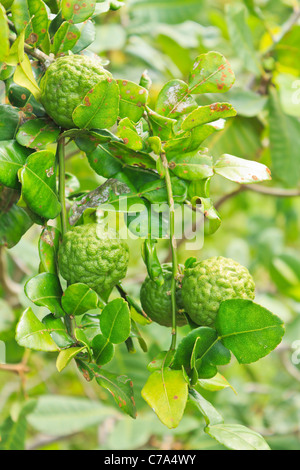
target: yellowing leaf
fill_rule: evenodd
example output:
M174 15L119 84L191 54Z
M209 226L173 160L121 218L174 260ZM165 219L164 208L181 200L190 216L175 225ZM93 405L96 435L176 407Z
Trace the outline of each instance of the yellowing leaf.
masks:
M188 385L181 370L173 370L165 368L151 374L147 382L142 391L142 395L145 400L157 415L161 422L171 429L178 426L182 418L185 408L188 396Z

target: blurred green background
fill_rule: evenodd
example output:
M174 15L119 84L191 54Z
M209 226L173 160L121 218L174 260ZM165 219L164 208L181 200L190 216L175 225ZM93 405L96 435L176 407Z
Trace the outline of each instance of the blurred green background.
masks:
M218 408L228 422L236 422L251 427L261 433L273 449L300 450L300 174L300 68L299 53L300 39L299 2L292 0L248 0L242 1L202 0L127 0L119 11L111 11L96 18L96 39L89 49L109 62L108 68L116 78L125 78L137 82L146 68L153 82L151 97L155 98L164 83L173 77L186 79L196 56L210 50L220 51L228 58L236 74L236 85L221 99L230 101L238 110L238 117L229 121L224 131L207 140L206 146L214 157L227 153L264 163L272 169L273 180L270 184L241 190L238 186L216 176L213 181L212 196L222 219L221 228L213 235L206 238L202 249L196 252L186 251L185 241L179 241L179 258L182 263L189 255L202 259L217 255L231 257L249 268L257 284L257 301L283 319L286 325L286 334L283 342L276 351L256 364L241 367L234 360L221 371L234 389L204 393ZM27 353L14 342L14 327L21 311L30 305L38 316L44 316L44 310L32 305L23 292L24 282L37 273L39 263L37 245L40 229L34 226L21 242L8 251L0 247L0 341L6 342L6 362L10 364L24 363L29 370L23 375L8 372L0 368L0 425L18 414L25 397L30 397L28 408L18 423L18 437L23 436L28 449L70 450L113 449L223 449L203 434L202 418L189 409L179 427L172 431L165 429L140 396L140 392L148 377L146 366L158 351L169 346L169 331L154 324L141 328L150 350L145 354L138 349L133 356L120 346L109 370L129 375L133 379L139 416L136 422L119 413L108 395L96 385L86 383L72 365L61 374L56 373L54 356L43 353ZM90 168L84 155L69 153L66 170L77 175L83 190L96 188L101 180ZM139 241L129 240L131 260L128 276L124 285L131 294L137 297L146 272L138 249ZM162 240L158 245L161 262L169 258L169 245ZM218 95L207 95L199 99L199 104L217 101ZM31 400L36 400L34 411L30 409Z

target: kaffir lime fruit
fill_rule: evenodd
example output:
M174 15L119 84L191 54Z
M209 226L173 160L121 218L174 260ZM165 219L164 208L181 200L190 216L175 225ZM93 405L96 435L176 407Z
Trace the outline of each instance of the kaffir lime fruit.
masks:
M172 306L171 295L172 273L172 266L169 264L165 264L161 266L163 267L164 284L161 286L157 285L148 275L147 277L142 285L140 293L140 298L142 307L146 314L155 322L163 326L170 327L172 326ZM177 307L177 315L176 317L178 326L184 326L187 322L183 312L183 307L181 297L181 291L179 287L179 282L177 281L176 299Z
M221 302L226 300L239 298L253 300L255 297L255 285L252 277L247 269L233 260L222 257L214 257L203 261L196 263L185 271L182 283L182 299L185 310L190 317L197 325L213 327Z
M60 272L64 279L71 284L78 283L84 283L94 290L100 295L114 287L119 281L125 277L129 260L129 249L126 242L117 238L117 232L111 229L105 230L99 225L95 224L88 224L75 227L71 231L67 232L59 249L58 258Z
M40 84L41 96L40 100L49 116L60 126L67 129L76 127L73 121L72 116L73 112L78 105L80 105L87 93L98 83L105 78L111 77L111 74L101 66L100 62L94 60L89 57L81 55L69 55L59 58L50 65L42 79Z

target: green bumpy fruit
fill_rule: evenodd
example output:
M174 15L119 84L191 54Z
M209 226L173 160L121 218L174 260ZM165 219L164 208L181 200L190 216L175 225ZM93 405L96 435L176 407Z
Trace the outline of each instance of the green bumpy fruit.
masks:
M40 100L49 116L60 126L66 129L77 127L74 123L72 117L73 112L78 105L80 105L87 93L98 83L105 78L111 77L110 73L102 67L100 63L86 56L80 55L72 55L59 58L50 65L42 79L40 84L41 94Z
M111 229L105 230L98 224L89 224L78 226L66 233L58 253L58 260L60 272L63 278L71 284L78 283L84 283L97 292L100 296L104 293L112 289L126 275L129 259L129 249L127 243L117 238L117 232Z
M142 285L140 293L140 298L142 307L146 314L155 322L163 326L170 327L172 326L172 306L171 295L172 273L172 267L168 264L162 265L165 283L161 286L157 285L148 275L147 277ZM179 283L177 282L176 298L177 308L178 308L176 317L178 326L184 326L187 322L185 317L182 312L183 308L181 297L181 291L179 287Z
M182 299L185 310L196 325L213 327L221 302L230 299L235 299L239 298L244 299L254 300L255 296L255 285L252 277L247 269L233 260L222 257L215 257L196 263L190 268L186 269L182 283Z

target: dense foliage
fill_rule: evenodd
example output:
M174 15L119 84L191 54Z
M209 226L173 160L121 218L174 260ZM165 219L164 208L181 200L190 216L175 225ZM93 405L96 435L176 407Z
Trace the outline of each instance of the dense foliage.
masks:
M295 57L300 44L299 2L232 2L181 0L160 2L144 0L111 1L3 0L0 6L1 71L0 140L0 355L1 449L43 448L100 449L160 448L185 449L299 449L299 335L300 269L299 246L299 148L300 135L299 64ZM188 233L176 237L181 210L194 214ZM96 223L126 234L126 242L99 232ZM158 322L159 304L166 305L165 318ZM139 291L147 274L147 284L142 305ZM196 243L190 243L196 225ZM204 309L199 315L199 298ZM215 260L223 260L219 270Z

